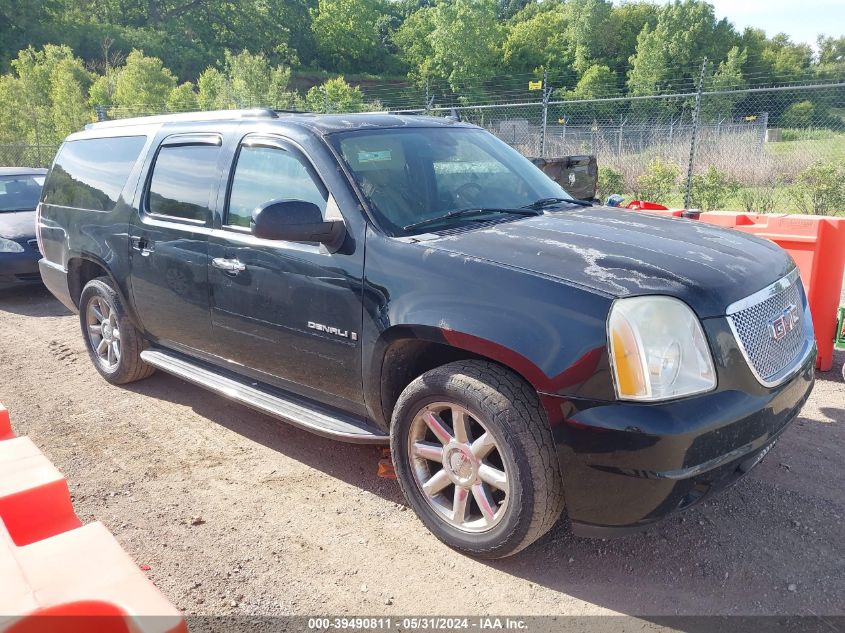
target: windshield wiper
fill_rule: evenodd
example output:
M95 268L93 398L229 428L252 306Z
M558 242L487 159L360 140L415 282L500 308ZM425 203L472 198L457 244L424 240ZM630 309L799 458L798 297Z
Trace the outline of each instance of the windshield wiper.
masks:
M406 231L437 223L454 218L493 213L504 213L535 216L541 214L540 209L532 209L527 207L519 208L477 207L466 208L453 210L443 215L419 221L402 227Z
M538 210L543 209L556 204L566 203L584 207L589 207L594 206L592 202L585 200L569 198L550 197L552 198L542 198L522 208Z

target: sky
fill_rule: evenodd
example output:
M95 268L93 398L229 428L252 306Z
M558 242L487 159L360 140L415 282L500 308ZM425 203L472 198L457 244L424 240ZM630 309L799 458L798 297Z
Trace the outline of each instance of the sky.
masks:
M837 37L845 35L845 0L707 0L714 6L717 17L727 17L740 32L747 26L764 29L769 36L782 32L787 33L794 42L803 42L815 46L816 38L819 33ZM661 0L665 3L669 0Z

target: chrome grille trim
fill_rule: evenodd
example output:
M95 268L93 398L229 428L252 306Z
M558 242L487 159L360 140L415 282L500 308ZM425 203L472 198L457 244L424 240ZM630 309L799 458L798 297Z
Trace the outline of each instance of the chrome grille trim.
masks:
M780 385L796 373L811 352L814 344L813 330L798 270L796 267L787 275L765 288L728 306L726 312L727 320L739 347L750 369L760 383L767 388ZM768 322L780 316L789 305L796 305L800 317L792 330L777 341L768 333Z

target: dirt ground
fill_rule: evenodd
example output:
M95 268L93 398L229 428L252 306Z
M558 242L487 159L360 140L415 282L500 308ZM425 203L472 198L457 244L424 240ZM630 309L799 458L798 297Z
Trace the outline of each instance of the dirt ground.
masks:
M840 352L832 372L820 374L811 400L764 462L748 477L723 494L640 535L608 542L574 538L563 521L544 539L514 558L486 564L460 555L440 544L406 507L396 482L375 477L379 448L338 443L303 432L162 373L124 388L110 386L97 375L85 351L76 318L42 289L0 294L0 400L10 409L17 434L29 435L67 477L82 521L102 520L136 561L150 566L149 576L173 603L188 614L346 614L399 615L556 614L579 615L618 613L637 615L723 614L845 615L845 390Z

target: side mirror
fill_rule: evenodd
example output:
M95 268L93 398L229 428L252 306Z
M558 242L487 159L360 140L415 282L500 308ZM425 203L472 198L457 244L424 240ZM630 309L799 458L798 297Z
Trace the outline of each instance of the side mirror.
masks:
M311 202L287 199L271 201L255 209L252 215L251 224L252 234L263 239L302 242L317 242L326 245L332 253L339 248L345 238L346 230L343 220L324 221L319 207Z

